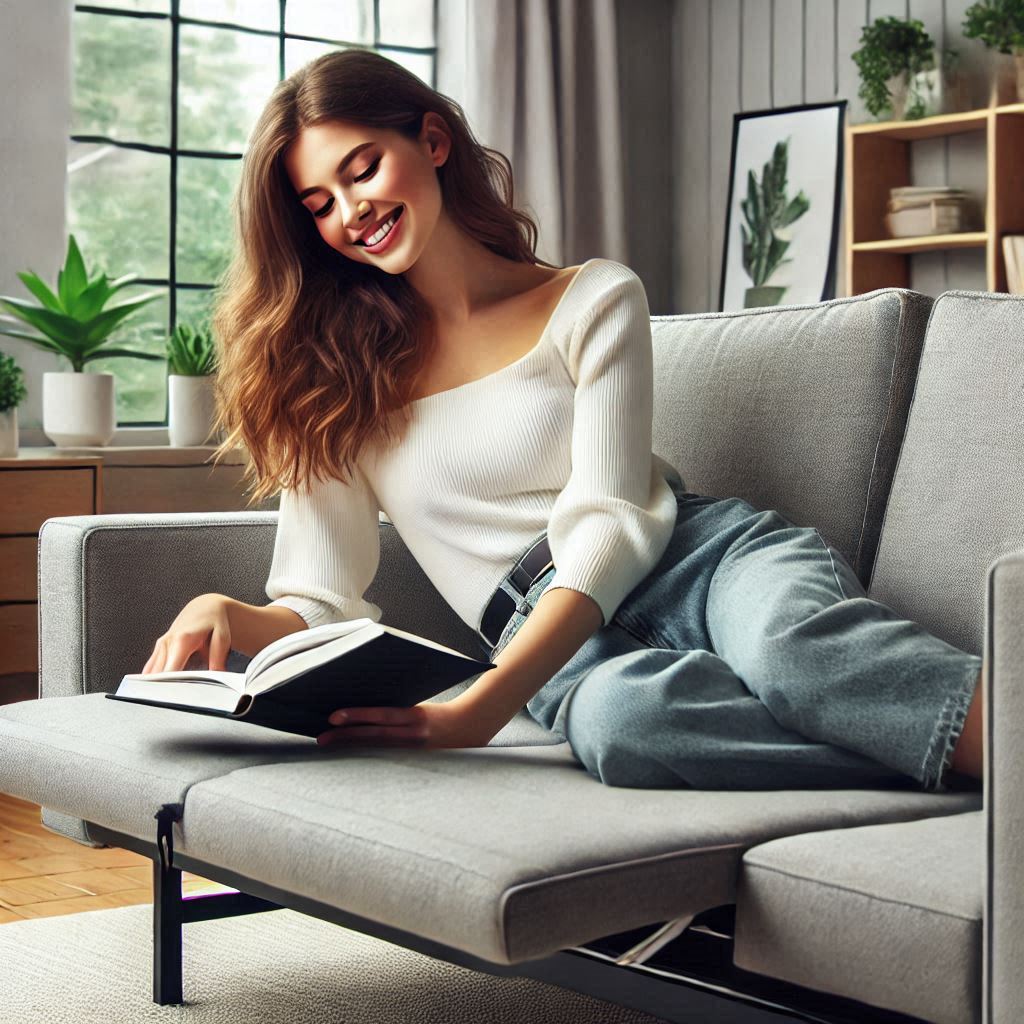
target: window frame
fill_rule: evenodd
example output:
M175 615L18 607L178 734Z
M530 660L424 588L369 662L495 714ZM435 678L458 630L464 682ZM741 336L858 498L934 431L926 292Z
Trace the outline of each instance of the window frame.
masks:
M375 51L405 52L432 57L430 86L436 89L437 74L438 0L431 0L434 45L421 47L400 45L382 41L380 34L380 0L373 0L373 41L369 43L292 33L285 30L287 0L278 0L278 29L261 29L229 22L180 15L180 0L168 0L169 12L138 11L119 7L115 3L105 4L75 3L73 12L105 17L124 17L171 22L170 108L170 138L167 146L117 139L102 135L69 133L69 142L97 144L167 156L169 161L169 199L168 278L139 277L134 284L168 289L168 335L177 325L177 291L210 291L216 286L216 282L179 281L177 272L178 206L179 158L195 159L242 160L243 152L192 149L180 147L178 125L180 41L181 25L196 26L228 30L278 39L278 83L285 78L286 41L295 40L345 47L371 48ZM168 427L168 399L166 390L163 421L118 421L117 428Z

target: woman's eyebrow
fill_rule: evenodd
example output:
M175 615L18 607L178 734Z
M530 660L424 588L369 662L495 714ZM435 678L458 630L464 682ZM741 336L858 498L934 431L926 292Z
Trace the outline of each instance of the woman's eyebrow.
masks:
M336 169L336 175L341 175L345 170L348 165L355 157L360 152L369 146L373 145L373 142L364 142L353 148L341 161ZM300 202L310 195L320 190L320 187L312 187L306 189L299 193L298 198Z

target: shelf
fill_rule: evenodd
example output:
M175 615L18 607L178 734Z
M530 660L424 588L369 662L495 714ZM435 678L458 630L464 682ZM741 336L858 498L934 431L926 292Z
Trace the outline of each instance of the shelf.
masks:
M855 252L880 252L902 254L969 248L984 248L988 241L988 232L962 232L947 234L887 239L875 241L854 243L851 248Z
M855 135L879 135L902 141L912 141L967 132L983 130L988 126L989 109L952 114L939 115L917 120L868 123L850 126L850 132Z
M1024 103L1015 103L911 121L897 121L847 125L845 159L846 294L854 295L884 287L911 287L913 254L974 249L984 251L986 289L996 292L1008 289L1001 240L1005 234L1024 234L1024 191L1020 184L1020 169L1024 164ZM984 154L984 186L975 181L970 195L972 210L969 222L983 230L907 238L887 238L886 215L892 188L915 185L912 152L915 142L967 134L975 133L980 144L969 148Z

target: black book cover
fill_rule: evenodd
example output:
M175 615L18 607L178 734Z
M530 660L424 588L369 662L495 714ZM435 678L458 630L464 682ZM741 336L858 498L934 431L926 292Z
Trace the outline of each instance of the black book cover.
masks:
M106 693L111 699L239 720L313 738L333 726L326 720L333 711L347 707L409 707L433 697L466 679L496 667L493 663L452 655L429 646L416 644L387 632L335 659L251 699L251 704L237 713ZM160 682L153 682L154 695L159 693Z

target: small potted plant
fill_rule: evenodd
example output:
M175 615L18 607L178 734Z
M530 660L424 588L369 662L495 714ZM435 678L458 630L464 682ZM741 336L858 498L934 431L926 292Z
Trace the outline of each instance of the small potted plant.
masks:
M0 325L0 333L28 341L42 349L67 359L71 363L72 371L43 373L43 432L57 446L108 445L116 428L114 377L112 373L85 373L85 365L93 360L115 356L160 360L164 356L109 346L111 335L129 316L159 296L155 293L107 308L107 303L118 290L136 280L134 273L109 283L107 275L89 276L73 233L69 240L64 266L58 273L57 287L53 291L32 271L17 274L24 285L42 304L37 306L17 298L0 296L0 303L15 316L0 318L5 321L20 320L39 332L34 334Z
M23 378L23 371L12 357L0 353L0 457L16 457L18 450L18 431L17 406L23 400L27 393Z
M801 190L793 199L787 199L788 141L775 144L772 159L764 164L761 181L757 181L752 170L748 171L747 198L740 203L746 224L740 224L743 266L754 286L745 290L744 308L778 305L787 289L783 286L771 286L766 283L778 267L791 261L782 259L791 242L778 234L807 212L811 203Z
M991 105L1024 101L1024 0L980 0L967 8L962 26L965 37L980 39L986 46L1012 58L1011 62L996 58L991 67L990 100Z
M861 83L858 94L871 114L878 118L888 116L895 120L924 117L927 109L924 101L911 87L921 72L935 69L935 44L920 20L906 20L894 17L882 17L862 29L861 46L852 56L860 72Z
M179 324L167 341L169 411L168 416L169 442L171 446L197 446L207 443L214 429L215 407L215 375L217 367L215 342L209 326L195 327L188 324Z

